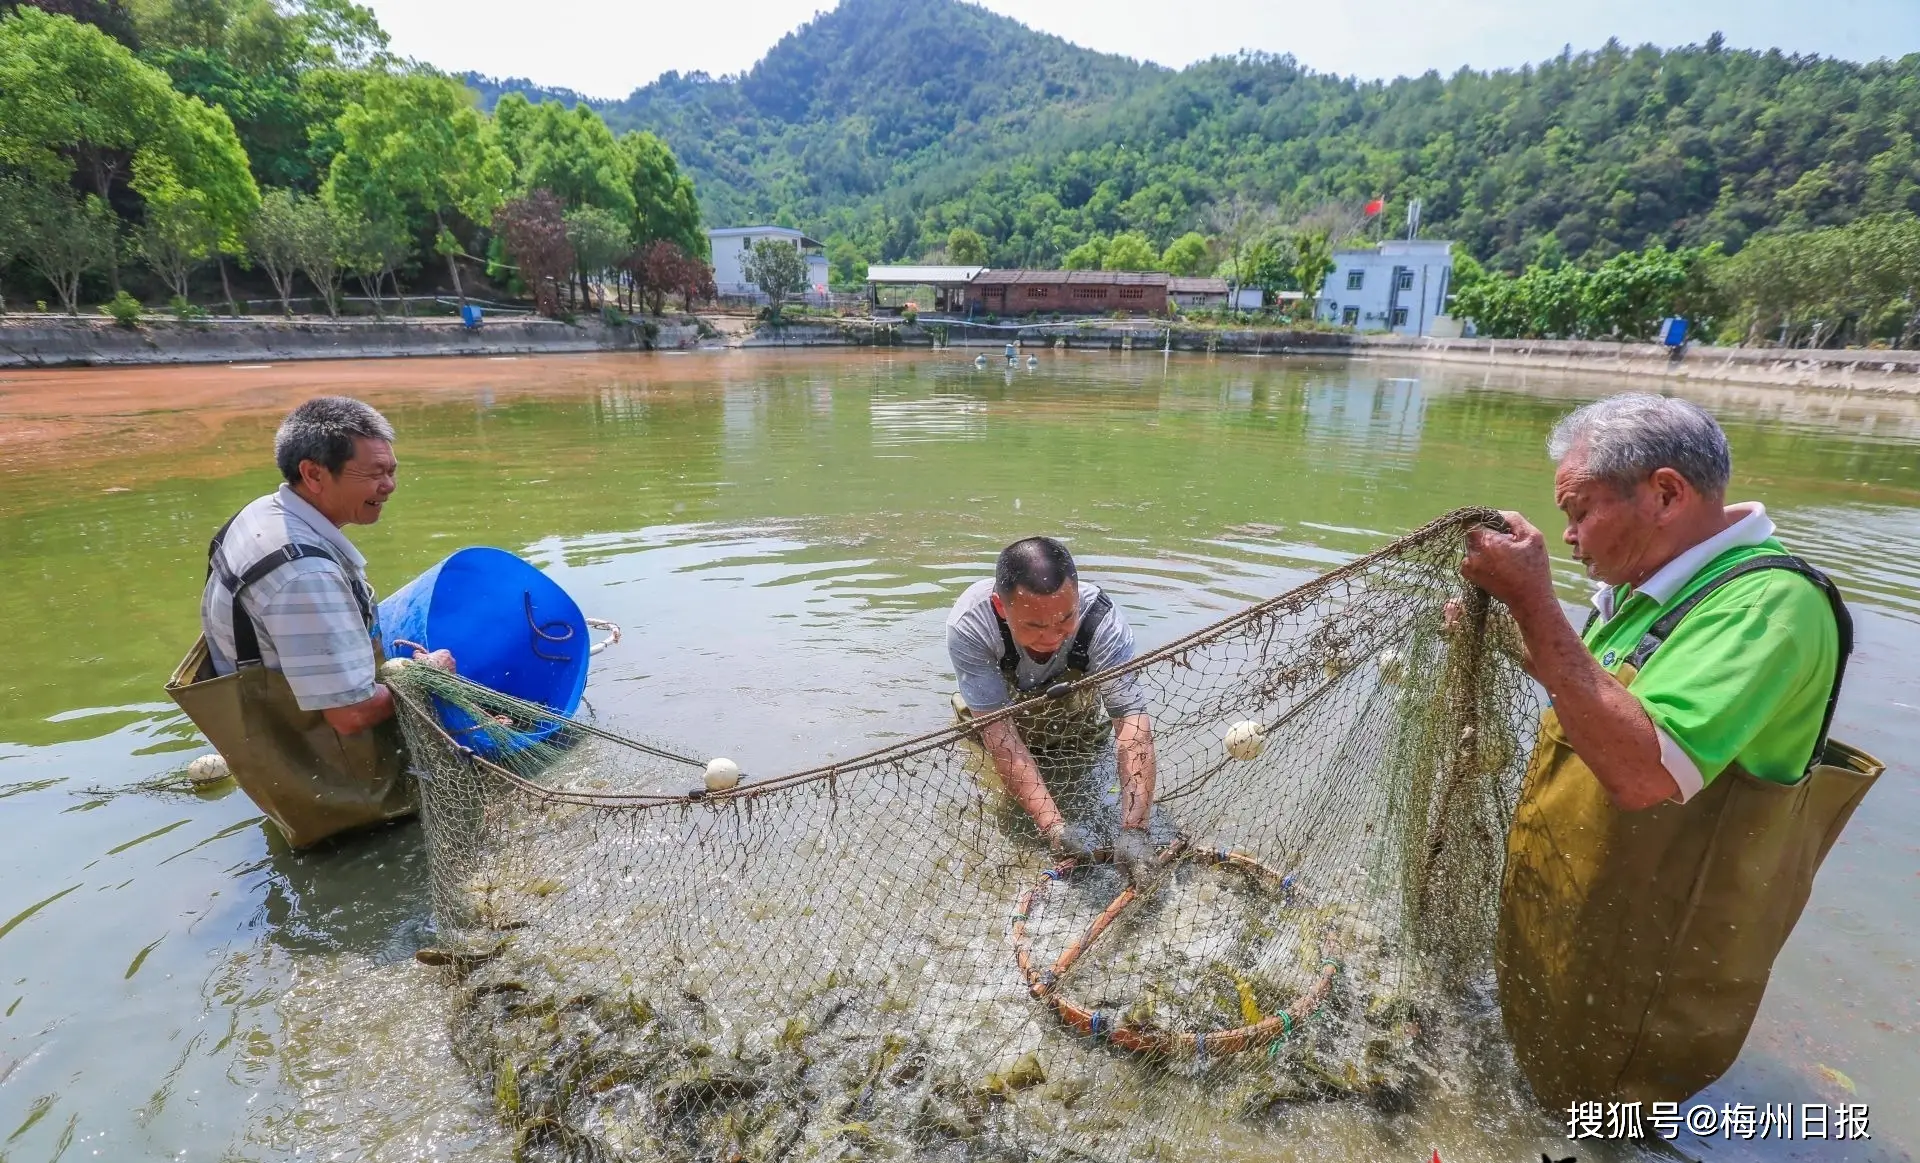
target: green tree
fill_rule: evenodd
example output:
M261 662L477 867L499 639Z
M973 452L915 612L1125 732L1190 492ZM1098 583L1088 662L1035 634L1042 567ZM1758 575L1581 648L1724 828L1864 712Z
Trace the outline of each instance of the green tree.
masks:
M1489 338L1509 338L1521 336L1528 324L1528 313L1517 292L1517 279L1498 273L1484 276L1457 287L1454 293L1451 310L1456 317L1472 322L1477 335Z
M78 315L81 281L89 274L106 269L117 251L120 222L102 198L92 194L78 196L66 186L43 186L30 192L24 201L22 250L30 268L53 287L58 300L69 315Z
M140 48L140 38L132 15L121 0L0 0L0 16L17 7L35 7L51 13L66 15L81 23L92 25L137 53Z
M1517 292L1526 311L1527 321L1525 336L1543 338L1576 338L1582 334L1583 309L1591 276L1584 270L1570 263L1563 263L1557 266L1531 266L1518 278Z
M95 27L25 7L0 17L0 166L33 180L57 184L75 178L110 207L122 186L146 203L193 199L224 240L237 246L239 230L259 198L242 149L226 114L173 90L165 74L141 62L124 46ZM118 290L117 261L110 255L107 267Z
M799 248L791 243L776 239L765 239L753 245L742 265L744 277L769 297L770 317L779 320L786 297L802 292L806 286L806 264Z
M1303 310L1309 318L1317 316L1318 298L1328 275L1335 267L1331 243L1326 233L1306 233L1294 239L1293 277L1297 286L1303 293Z
M692 180L680 168L674 155L662 139L648 132L629 132L620 137L620 144L632 160L633 188L637 215L635 240L643 244L662 240L672 242L690 256L703 261L710 257L708 239L702 226L701 211Z
M829 261L831 281L842 286L858 286L864 284L867 272L868 261L856 244L843 234L831 234L826 241L825 248Z
M957 227L949 233L947 240L947 256L950 263L969 266L986 265L988 254L986 241L978 232L964 227Z
M348 267L348 239L341 218L323 198L296 195L293 200L292 242L294 263L319 295L329 315L338 318L341 289Z
M1920 219L1910 214L1872 216L1844 226L1763 234L1723 263L1708 256L1717 303L1730 310L1747 343L1773 341L1789 346L1821 347L1844 339L1860 343L1878 340L1910 347L1920 335Z
M1690 318L1701 332L1711 333L1723 308L1712 275L1719 261L1718 247L1673 250L1656 244L1643 251L1619 253L1590 271L1576 263L1534 264L1517 276L1485 271L1469 257L1456 254L1451 310L1456 316L1473 319L1478 334L1496 338L1611 339L1643 341L1651 337L1659 320L1677 313Z
M0 314L5 311L5 273L14 260L20 255L26 227L29 199L28 187L13 179L0 174Z
M1067 252L1062 261L1062 267L1067 270L1094 270L1101 269L1105 261L1109 245L1108 238L1096 235L1088 239Z
M1114 236L1101 260L1101 269L1111 271L1144 271L1156 269L1158 256L1152 242L1145 234L1138 231L1128 231Z
M1673 252L1657 243L1643 251L1618 253L1595 269L1582 287L1579 333L1588 338L1615 337L1632 340L1651 339L1659 319L1671 313L1674 302L1687 285L1692 257L1688 252Z
M1478 285L1486 276L1485 268L1462 244L1456 243L1450 250L1452 265L1448 289L1448 302L1443 308L1443 313L1456 316L1461 314L1453 305L1459 295Z
M1215 202L1208 208L1207 219L1225 253L1223 267L1230 283L1230 302L1237 306L1239 299L1238 291L1249 284L1246 276L1245 263L1247 249L1271 221L1271 209L1242 194L1236 193Z
M626 223L637 220L633 155L619 143L601 118L584 103L569 108L556 100L533 105L518 93L505 95L495 108L494 118L500 144L513 163L517 190L547 189L571 209L593 206L612 213Z
M304 196L290 190L276 189L266 193L246 232L247 251L267 275L281 302L283 313L290 316L293 282L300 265Z
M223 241L212 218L203 211L198 199L182 198L148 206L143 224L134 237L140 255L168 287L174 296L185 300L190 294L190 277L193 271L213 255Z
M377 318L384 318L383 285L390 280L405 315L405 302L397 284L397 271L412 255L412 239L404 223L394 217L371 218L362 213L335 207L330 210L338 228L343 265L361 287L363 293L371 302Z
M186 51L216 55L255 75L307 67L364 68L388 63L388 37L369 8L342 0L134 0L133 13L143 47L150 53Z
M1296 287L1293 265L1297 257L1292 240L1285 235L1275 234L1258 240L1248 247L1244 256L1242 278L1243 285L1260 289L1265 297L1271 297L1274 293Z
M598 283L603 289L606 278L634 248L628 220L608 210L592 205L566 211L564 218L567 239L576 257L576 272L583 301L592 302L591 286ZM605 302L604 289L599 298Z
M1208 240L1198 232L1189 232L1171 242L1162 254L1159 267L1174 276L1197 276L1206 274L1214 268L1214 262Z
M337 117L343 105L323 100L324 88L306 84L306 74L277 71L255 72L244 70L220 51L195 48L147 49L142 58L167 73L175 89L227 113L245 152L256 183L312 190L332 153L316 158L313 130Z
M490 125L474 108L467 90L446 78L419 74L371 79L360 101L350 104L338 120L343 149L332 161L325 194L329 203L373 216L385 207L406 207L420 211L434 226L437 252L445 256L455 295L464 307L466 300L455 259L462 249L451 227L457 215L484 226L509 190L514 164L496 142Z

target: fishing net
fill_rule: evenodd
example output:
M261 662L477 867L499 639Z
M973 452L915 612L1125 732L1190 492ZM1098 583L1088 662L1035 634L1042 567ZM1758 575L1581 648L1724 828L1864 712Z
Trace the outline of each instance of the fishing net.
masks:
M1258 1147L1291 1103L1317 1097L1400 1105L1445 1093L1469 1011L1483 1005L1504 840L1539 696L1511 650L1511 620L1458 577L1464 530L1495 515L1472 509L1451 514L1362 559L1109 671L1058 685L995 713L831 766L707 789L701 756L524 704L425 666L397 666L393 680L420 784L441 946L420 956L447 968L456 1047L530 1157L648 1159L1198 1159L1215 1157L1224 1138ZM1149 828L1157 863L1132 885L1112 860L1123 757L1100 700L1129 683L1149 708L1158 791ZM1065 815L1094 837L1094 857L1058 862L999 783L980 736L1011 718Z

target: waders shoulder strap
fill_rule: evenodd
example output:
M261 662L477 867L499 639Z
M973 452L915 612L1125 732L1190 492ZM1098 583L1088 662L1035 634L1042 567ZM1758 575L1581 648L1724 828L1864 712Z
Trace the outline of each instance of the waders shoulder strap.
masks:
M1840 692L1846 666L1854 641L1852 619L1836 586L1826 574L1796 555L1772 554L1747 559L1722 572L1658 619L1643 637L1627 660L1637 669L1641 669L1689 613L1705 599L1726 584L1746 574L1771 569L1781 569L1801 575L1820 587L1826 596L1833 611L1838 633L1838 654L1832 687L1809 766L1821 762Z
M1103 590L1096 598L1082 618L1069 651L1067 669L1086 673L1090 668L1090 651L1095 634L1113 606L1109 597ZM1002 655L1000 661L1000 669L1009 682L1018 685L1014 678L1019 659L1019 652L1007 622L996 607L993 611L1002 641Z
M241 598L244 591L282 566L303 558L318 557L332 562L346 574L346 568L332 552L323 547L311 544L291 543L268 553L237 576L230 571L222 559L220 549L237 514L221 527L209 544L208 575L218 574L222 585L230 591L236 667L258 664L262 659L255 626L243 607ZM349 574L347 580L363 620L371 629L374 619L370 598Z

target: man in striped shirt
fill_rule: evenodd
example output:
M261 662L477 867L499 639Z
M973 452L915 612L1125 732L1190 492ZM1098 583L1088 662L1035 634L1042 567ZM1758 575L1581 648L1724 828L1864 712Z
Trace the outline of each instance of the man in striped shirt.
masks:
M255 651L261 666L283 675L301 711L320 712L335 731L348 736L388 720L393 715L392 693L376 679L375 600L365 574L365 558L343 534L346 525L376 523L397 484L392 427L376 410L344 396L308 400L286 418L276 436L275 455L285 483L239 512L219 535L202 601L203 626L214 673L230 674ZM251 622L251 634L241 627L236 645L235 610ZM438 650L431 661L451 669L452 657Z

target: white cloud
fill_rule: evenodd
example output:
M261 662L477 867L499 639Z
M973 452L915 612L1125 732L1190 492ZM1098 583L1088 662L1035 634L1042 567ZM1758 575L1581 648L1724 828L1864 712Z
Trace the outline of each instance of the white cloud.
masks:
M1429 0L1425 4L1373 5L1330 0L1212 0L1197 6L1160 0L985 0L985 6L1085 46L1176 66L1245 48L1294 55L1310 68L1365 77L1388 77L1437 69L1510 66L1555 55L1563 45L1593 49L1613 35L1625 42L1670 45L1701 41L1714 30L1724 31L1730 44L1865 59L1920 52L1920 3L1915 0L1827 0L1813 9L1800 0L1559 0ZM527 77L599 96L618 97L668 70L731 73L747 69L782 36L828 5L826 0L731 0L718 10L685 3L618 3L613 0L542 0L536 5L499 0L473 0L454 8L441 0L373 0L372 6L394 38L394 49L445 69Z

